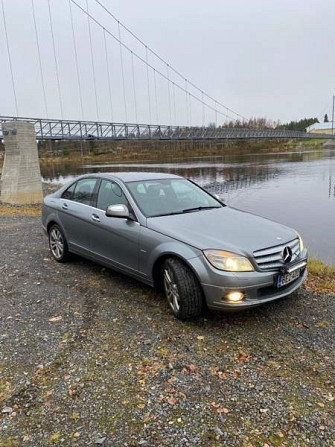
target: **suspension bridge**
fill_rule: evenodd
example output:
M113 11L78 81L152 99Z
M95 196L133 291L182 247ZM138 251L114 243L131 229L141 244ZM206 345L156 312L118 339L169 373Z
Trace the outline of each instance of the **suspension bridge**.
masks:
M121 140L125 139L162 140L260 139L265 138L331 138L332 136L285 130L244 128L242 124L248 121L242 114L234 110L196 84L163 58L117 18L102 0L31 0L24 3L10 0L0 0L0 57L3 62L0 77L4 94L0 106L0 122L22 121L34 124L37 140L83 140L94 139ZM0 129L0 140L5 131ZM20 21L24 15L25 27Z

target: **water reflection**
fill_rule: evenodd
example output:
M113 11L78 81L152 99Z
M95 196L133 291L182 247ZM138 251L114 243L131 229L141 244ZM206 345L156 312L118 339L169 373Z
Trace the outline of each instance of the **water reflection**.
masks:
M312 255L335 264L335 151L256 154L245 154L236 156L212 157L184 162L176 162L167 160L163 163L103 164L84 164L63 163L42 165L42 174L45 181L57 183L64 183L76 175L89 172L152 171L168 172L190 178L212 192L220 195L227 204L280 222L295 228L303 235Z

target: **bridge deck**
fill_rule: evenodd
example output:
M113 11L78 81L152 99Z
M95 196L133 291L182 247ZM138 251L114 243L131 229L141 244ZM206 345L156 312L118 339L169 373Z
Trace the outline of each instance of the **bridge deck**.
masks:
M308 133L301 131L277 130L264 129L262 130L242 128L218 128L194 127L140 124L80 121L34 118L6 116L0 116L0 122L11 121L24 121L34 123L36 132L37 139L42 140L87 140L91 139L112 140L205 140L270 139L282 139L287 138L308 139L313 138L330 139L335 138L335 135L326 134ZM0 140L3 136L1 127L0 129Z

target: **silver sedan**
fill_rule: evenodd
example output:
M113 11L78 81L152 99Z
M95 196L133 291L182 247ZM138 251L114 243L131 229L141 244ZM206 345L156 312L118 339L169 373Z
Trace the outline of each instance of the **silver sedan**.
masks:
M135 278L151 286L155 286L164 290L170 308L176 317L182 319L198 316L205 307L220 310L238 310L253 307L289 295L302 284L307 275L307 252L301 238L295 230L263 218L234 209L226 205L191 181L179 176L159 173L126 172L97 174L81 176L45 198L42 215L43 228L48 236L50 251L57 262L66 262L72 253L80 255Z

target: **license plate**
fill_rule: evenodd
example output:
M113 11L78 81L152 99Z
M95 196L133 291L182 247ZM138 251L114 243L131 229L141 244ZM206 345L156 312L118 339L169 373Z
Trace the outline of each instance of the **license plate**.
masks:
M300 275L300 269L296 270L296 271L282 275L279 275L277 278L277 287L279 288L284 286L292 282L297 279Z

